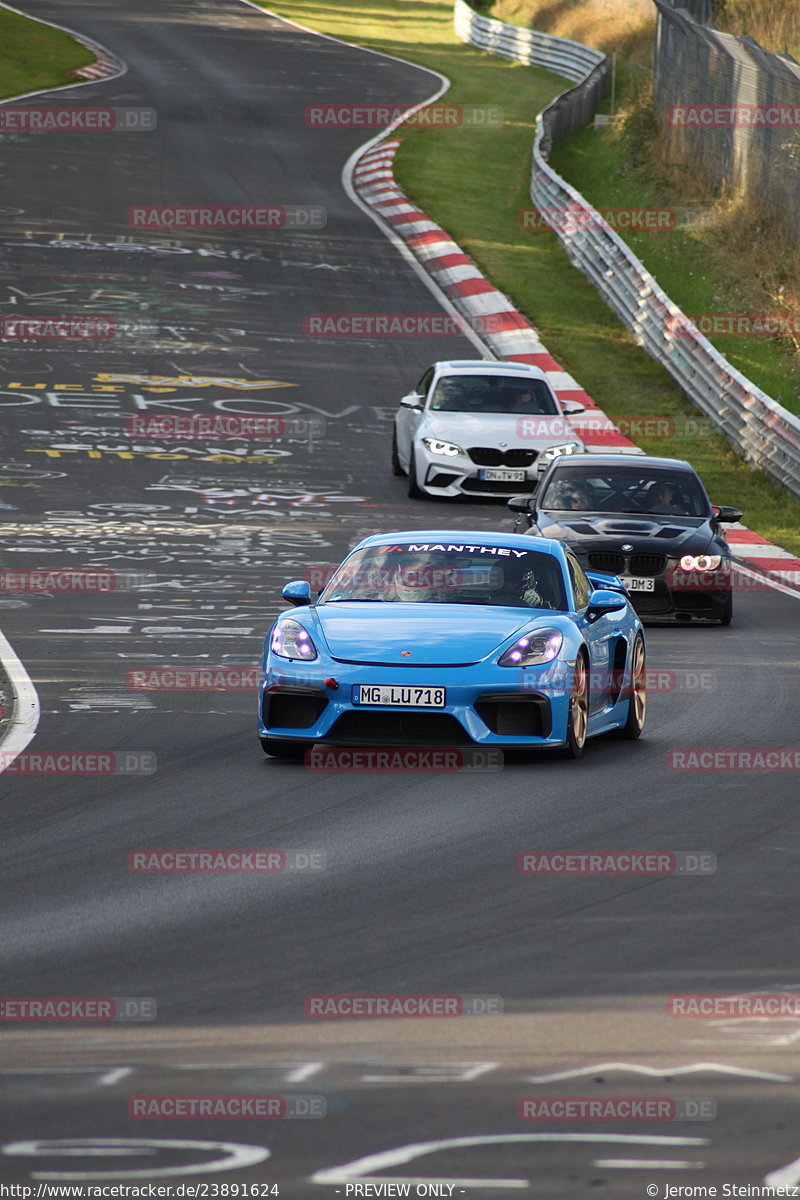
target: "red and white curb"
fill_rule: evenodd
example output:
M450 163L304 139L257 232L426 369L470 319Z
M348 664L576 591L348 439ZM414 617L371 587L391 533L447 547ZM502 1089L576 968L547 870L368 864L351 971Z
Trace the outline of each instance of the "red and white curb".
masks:
M124 64L103 47L83 35L72 33L73 39L90 50L96 55L96 61L71 72L72 76L92 80L107 79L118 75L124 72Z
M370 146L358 160L353 170L353 184L360 198L401 238L460 314L499 359L531 363L542 370L561 401L581 402L587 412L568 417L571 424L583 439L590 452L643 453L638 446L624 436L580 385L547 351L534 327L483 275L476 264L441 227L407 198L394 179L393 161L401 139L395 138ZM755 574L800 595L800 560L742 525L731 526L726 535L735 557Z
M393 139L372 147L359 160L354 172L354 185L361 198L400 236L459 312L498 358L533 364L542 370L561 401L580 402L587 411L568 418L589 449L596 451L637 453L640 449L621 433L574 378L550 355L530 322L514 308L510 300L485 278L473 260L424 212L411 203L395 182L391 168L400 140Z

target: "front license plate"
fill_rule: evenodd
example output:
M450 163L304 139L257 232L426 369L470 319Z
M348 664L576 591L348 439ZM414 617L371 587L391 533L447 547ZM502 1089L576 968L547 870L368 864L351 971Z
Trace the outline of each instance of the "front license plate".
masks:
M437 687L394 685L353 685L353 705L409 707L444 708L446 701L446 688Z
M483 469L479 471L479 478L483 480L492 481L517 482L523 482L526 478L526 472L521 469L517 470L513 469Z
M629 591L650 592L655 592L655 582L654 578L642 577L624 577L620 577L622 582Z

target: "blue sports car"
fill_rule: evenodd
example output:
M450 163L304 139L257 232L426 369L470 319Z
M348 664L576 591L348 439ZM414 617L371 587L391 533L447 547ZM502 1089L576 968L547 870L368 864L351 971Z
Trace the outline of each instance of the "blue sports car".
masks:
M426 746L559 747L578 758L588 737L614 731L627 738L638 738L644 725L646 702L645 647L643 628L617 576L585 570L562 542L511 534L435 530L391 533L366 538L347 556L314 601L307 580L288 582L281 595L294 606L279 615L265 642L259 698L259 733L264 752L279 757L297 757L314 744L369 746Z

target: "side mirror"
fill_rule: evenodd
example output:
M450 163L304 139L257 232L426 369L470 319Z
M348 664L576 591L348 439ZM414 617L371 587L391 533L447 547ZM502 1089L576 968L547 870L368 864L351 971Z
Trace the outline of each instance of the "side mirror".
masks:
M722 523L734 523L740 521L743 516L742 511L732 506L718 505L712 505L716 520Z
M603 588L598 588L591 593L586 615L589 622L594 622L604 615L624 609L628 603L627 599L618 592Z
M576 401L561 401L560 404L562 410L565 415L576 415L586 411L585 406Z
M507 506L512 512L521 513L529 513L531 503L533 496L529 494L511 496L507 501Z
M296 606L306 604L310 602L311 591L309 582L305 580L297 580L287 583L283 588L281 594L284 599Z
M418 410L422 408L421 402L423 398L418 393L411 393L401 398L400 403L401 406L406 408Z

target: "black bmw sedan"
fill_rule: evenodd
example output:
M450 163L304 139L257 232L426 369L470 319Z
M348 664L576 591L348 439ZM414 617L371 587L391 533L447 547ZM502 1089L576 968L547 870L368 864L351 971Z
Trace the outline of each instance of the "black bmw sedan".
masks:
M587 569L619 575L639 616L684 621L695 619L731 624L732 612L731 551L720 526L742 519L739 509L712 504L694 468L686 461L642 455L590 454L558 458L545 470L533 495L511 497L507 504L517 515L514 529L535 536L561 539Z

